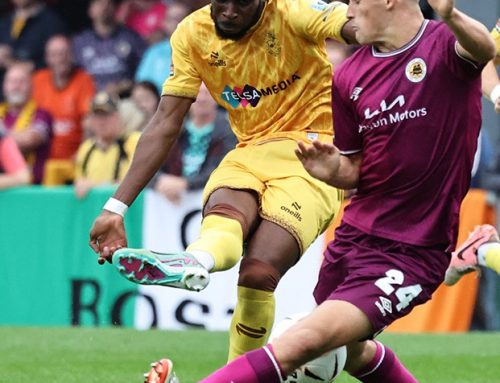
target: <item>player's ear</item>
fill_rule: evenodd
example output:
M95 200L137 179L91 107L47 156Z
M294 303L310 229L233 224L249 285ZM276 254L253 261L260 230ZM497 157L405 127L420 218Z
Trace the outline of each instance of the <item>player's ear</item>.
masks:
M389 10L393 9L397 2L402 0L385 0L384 0L385 4L387 10ZM406 0L403 0L404 1Z

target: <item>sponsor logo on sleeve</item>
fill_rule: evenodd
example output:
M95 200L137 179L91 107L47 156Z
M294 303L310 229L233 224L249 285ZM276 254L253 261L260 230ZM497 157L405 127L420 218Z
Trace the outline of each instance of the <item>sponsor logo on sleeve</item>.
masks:
M314 10L318 11L319 12L323 12L328 6L329 5L325 2L321 0L316 0L311 2L310 7Z

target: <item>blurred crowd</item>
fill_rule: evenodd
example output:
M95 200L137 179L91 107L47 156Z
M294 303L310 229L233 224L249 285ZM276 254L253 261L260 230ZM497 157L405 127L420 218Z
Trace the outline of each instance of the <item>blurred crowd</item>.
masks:
M169 39L179 22L190 13L207 4L210 0L12 0L0 2L0 121L0 140L9 144L0 144L0 189L29 183L48 186L74 185L76 195L82 199L94 186L118 183L126 173L141 131L152 117L159 102L163 83L170 70L171 47ZM203 88L185 123L184 132L162 170L150 185L174 202L184 190L201 188L219 161L236 143L225 114ZM331 41L327 45L332 63L338 64L351 53L351 49ZM20 152L19 156L12 155L12 150Z
M118 183L123 178L128 168L141 132L153 115L159 102L163 82L169 73L171 51L169 38L178 24L186 15L207 4L208 0L12 0L0 3L0 131L0 188L33 183L47 186L74 185L76 195L83 198L94 186ZM180 193L187 189L200 187L224 154L236 144L225 114L219 110L208 92L203 90L185 122L185 134L162 171L151 184L170 199L177 200Z

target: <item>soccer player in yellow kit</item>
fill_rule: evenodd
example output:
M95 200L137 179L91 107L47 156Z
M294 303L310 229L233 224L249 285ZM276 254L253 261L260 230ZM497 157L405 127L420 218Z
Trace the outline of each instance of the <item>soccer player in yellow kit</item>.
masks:
M333 135L331 103L331 69L325 49L325 38L333 38L343 42L355 40L346 16L347 6L340 2L326 3L320 0L212 0L211 4L186 17L179 25L171 39L173 52L171 74L164 83L162 99L154 117L142 135L127 175L95 221L90 234L90 245L99 255L99 262L111 261L125 277L136 283L169 286L201 291L208 284L209 272L226 270L234 266L245 253L241 263L238 282L238 301L231 324L229 360L265 344L274 320L274 292L280 279L298 260L315 238L325 230L340 207L343 193L310 176L293 153L298 141L308 143L314 140L332 143ZM181 254L159 254L140 249L128 249L123 221L125 211L159 168L179 134L183 119L198 92L201 82L205 83L214 99L228 111L231 126L239 141L237 147L228 154L211 176L204 190L204 216L199 237Z
M495 271L500 275L500 239L496 228L486 224L478 226L452 255L451 261L446 273L444 284L450 286L456 284L463 275L475 271L479 271L479 266L487 267ZM500 18L491 33L495 42L497 54L495 59L490 62L483 70L482 75L482 91L485 96L490 99L495 106L496 113L500 113L500 80L495 65L500 64Z

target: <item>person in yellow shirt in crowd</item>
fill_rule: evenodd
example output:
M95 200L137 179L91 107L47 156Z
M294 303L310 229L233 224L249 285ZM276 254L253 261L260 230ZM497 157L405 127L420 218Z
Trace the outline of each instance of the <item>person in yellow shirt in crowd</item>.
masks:
M274 292L281 278L300 258L313 241L327 228L337 212L343 199L343 192L311 177L304 169L294 153L297 142L333 142L331 99L332 66L328 61L325 45L326 38L354 42L354 34L346 15L347 5L340 2L327 3L317 0L212 0L211 4L187 16L178 26L171 38L172 52L172 66L170 75L164 83L162 99L155 115L143 133L129 171L117 190L93 225L90 244L99 255L100 264L110 260L124 276L135 283L169 286L199 291L209 283L209 273L230 269L241 260L237 291L238 302L234 312L230 329L229 360L265 344L273 324L275 308ZM183 120L197 94L203 81L213 98L228 111L230 124L239 141L237 147L229 152L211 175L204 189L202 223L199 237L182 253L160 254L140 249L128 249L122 218L126 210L160 167L180 133Z
M99 92L92 101L90 109L89 122L92 137L84 141L78 149L76 161L76 173L74 187L76 196L83 199L93 187L105 185L115 184L123 179L130 165L140 134L139 132L125 132L124 123L119 112L119 101L106 92Z
M3 89L6 101L0 104L0 123L12 137L23 154L31 170L32 182L39 185L43 180L45 168L50 151L53 135L53 120L51 115L32 98L32 64L28 62L16 62L9 67L4 78Z

